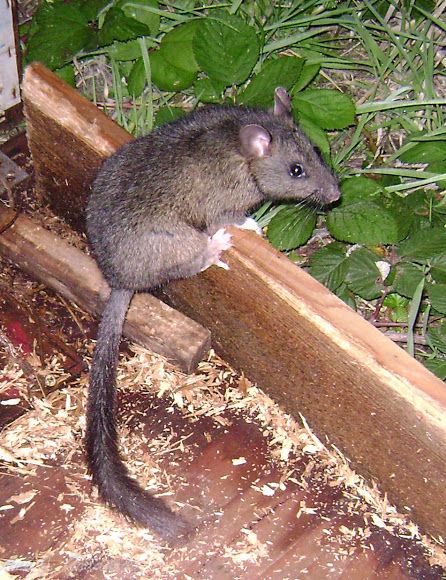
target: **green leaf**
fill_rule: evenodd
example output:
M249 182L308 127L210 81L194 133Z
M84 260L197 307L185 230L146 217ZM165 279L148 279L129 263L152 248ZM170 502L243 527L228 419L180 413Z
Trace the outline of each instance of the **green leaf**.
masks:
M416 212L425 216L429 215L428 214L431 197L428 197L427 192L423 190L418 190L412 192L404 197L404 203L408 210L412 212Z
M414 143L414 145L401 154L398 159L405 163L431 163L446 160L446 141L434 140L436 141L426 141Z
M226 86L222 83L213 79L207 78L200 78L195 82L194 89L195 94L198 100L205 103L221 103L222 97L225 87Z
M55 70L54 73L71 86L74 87L76 86L75 74L74 69L72 64L70 63L61 68Z
M117 8L113 7L107 11L102 27L99 32L98 37L99 46L106 46L111 44L115 41L127 41L142 36L146 36L150 34L150 29L145 25L125 15L123 11Z
M166 61L161 51L157 51L150 54L150 56L152 71L152 80L160 90L177 92L185 89L189 87L194 83L197 74L175 66Z
M432 219L438 221L440 225L446 227L446 196L442 195L441 197L432 199Z
M402 242L398 250L399 256L418 261L424 263L434 256L446 253L446 229L442 227L426 229L416 231L406 240Z
M122 41L115 41L108 47L107 52L110 58L115 60L122 61L133 61L141 57L141 47L138 39L133 39L133 40L121 42ZM155 42L145 36L144 40L147 48L149 49L153 47Z
M433 348L445 354L446 354L446 322L442 322L441 324L435 327L430 328L428 332L428 338Z
M436 161L431 163L427 166L426 171L439 174L446 174L446 160L442 160L440 161ZM446 179L436 181L436 185L441 189L446 189Z
M428 171L432 173L438 173L438 175L444 175L446 172L446 160L442 160L444 161L436 161L433 163L428 163L430 164L426 167L426 171ZM436 183L438 187L446 188L446 179L439 179Z
M37 60L53 70L60 68L71 61L76 54L95 43L96 33L89 25L89 19L82 9L82 2L75 2L67 4L61 0L56 0L52 3L43 2L35 15L31 34L28 40L25 57L27 63Z
M380 185L384 188L392 186L401 184L402 182L401 177L396 175L381 175L379 181Z
M237 85L243 83L250 74L259 57L259 43L256 31L237 16L231 15L224 10L212 11L213 16L201 20L193 41L194 53L201 70L207 73L210 78L223 82L227 86L233 84Z
M268 60L264 62L260 71L250 82L247 87L238 99L238 103L250 106L257 106L265 108L272 107L274 100L274 91L276 87L281 86L285 88L289 91L298 78L304 62L303 58L288 56Z
M193 50L193 40L199 25L199 20L192 20L188 22L177 26L163 37L160 46L163 56L167 62L177 67L193 73L198 72L199 68Z
M353 294L345 283L341 283L337 288L333 290L336 296L337 296L345 303L353 309L356 310L356 302Z
M331 157L330 144L327 136L325 132L311 121L304 116L300 116L298 122L299 127L303 131L313 144L314 146L318 148L325 162L330 165L331 161Z
M122 10L127 17L132 18L148 27L152 36L156 36L158 34L160 22L160 15L144 8L146 5L156 9L158 8L158 0L122 0L115 5Z
M396 203L387 203L379 199L358 199L349 203L341 198L341 203L330 212L327 217L327 226L330 232L337 240L366 245L395 244L406 237L412 222Z
M431 268L430 269L430 274L433 280L438 283L446 283L446 253L444 254L440 254L433 257L430 261Z
M318 63L309 64L305 63L302 68L301 72L297 81L290 91L293 96L300 91L302 91L305 87L309 85L319 72L320 68L320 64Z
M350 203L359 200L368 199L375 197L383 192L383 190L379 182L363 176L358 176L343 180L341 184L342 198L345 203Z
M273 217L268 226L267 232L268 238L275 248L282 250L290 250L302 245L308 240L312 233L316 224L316 214L312 208L297 206L294 204L288 204Z
M317 125L323 129L332 130L345 128L354 123L355 115L355 106L351 98L347 95L338 91L329 89L309 89L298 93L293 98L293 105L298 112L311 120Z
M143 58L139 58L134 64L131 70L127 80L128 93L134 97L139 97L142 93L146 84L146 80L144 63Z
M182 109L177 107L173 107L163 106L158 109L155 119L155 125L158 126L175 120L184 116L186 112Z
M446 284L441 284L438 283L434 284L427 284L427 293L433 308L442 314L446 314Z
M446 380L446 358L442 357L434 357L425 360L424 365L432 372L442 380Z
M83 14L87 20L91 22L96 20L100 11L107 6L111 2L108 0L84 0L76 1L70 3L70 4L79 5L79 9Z
M407 215L401 212L402 207L401 202L388 202L384 199L380 183L362 176L344 180L341 184L341 202L327 215L327 226L331 234L338 240L367 245L396 243L406 236L410 225Z
M395 267L395 278L392 286L394 291L403 296L408 298L412 298L419 283L424 276L424 274L422 270L414 264L410 262L399 262Z
M441 217L436 210L436 202L433 190L419 190L411 193L403 198L403 204L406 208L406 212L413 217L412 233L416 230L427 229L443 223Z
M409 308L410 303L408 299L394 293L386 296L384 300L383 305L390 310L390 317L392 321L397 322L407 322L408 318L408 314Z
M346 246L338 242L333 242L313 253L310 259L310 272L313 277L333 291L337 290L344 282L348 268L348 258L346 252ZM347 289L344 283L343 294L347 294Z
M159 49L151 54L152 73L153 81L161 90L170 91L180 91L189 87L194 83L198 71L198 67L192 47L193 41L199 22L194 20L178 26L163 37Z
M379 269L375 263L380 259L374 252L366 248L360 248L353 251L348 258L347 263L348 271L346 277L346 281L347 285L354 293L367 300L372 300L381 296L384 290L384 286Z

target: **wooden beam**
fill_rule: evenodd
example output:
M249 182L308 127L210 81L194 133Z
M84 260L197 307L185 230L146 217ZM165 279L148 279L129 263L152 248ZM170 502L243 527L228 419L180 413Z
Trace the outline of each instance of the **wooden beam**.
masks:
M323 442L326 437L346 454L354 468L367 477L378 480L381 488L402 511L410 509L409 516L431 533L443 534L446 527L446 385L314 279L254 234L231 228L234 246L224 257L230 268L229 272L212 269L195 278L170 284L164 291L164 299L212 330L213 346L220 355L258 384L295 417L303 414Z
M164 296L172 304L211 329L214 346L224 358L256 382L295 416L302 412L320 437L326 436L343 451L360 472L379 481L382 488L401 509L409 509L416 522L431 534L444 534L446 523L446 390L443 383L313 279L295 266L263 240L250 233L233 230L234 247L225 256L232 270L227 272L214 267L192 279L173 283L165 289ZM33 65L25 73L24 97L29 121L39 114L52 126L52 134L46 146L48 154L62 142L77 144L76 155L81 158L85 168L95 167L99 158L130 138L110 126L110 121L74 91L64 86L39 65ZM70 201L72 207L83 207L83 193L63 186L65 180L72 181L71 170L80 173L73 163L60 157L58 181L54 194L79 195L79 199ZM46 173L46 187L51 187L51 160L38 162L39 171ZM30 149L38 154L40 136L31 129ZM69 120L71 110L76 117L75 123Z
M90 183L101 162L119 147L131 139L130 135L50 71L40 64L33 64L26 69L22 92L27 122L28 143L33 159L37 189L56 214L60 215L77 229L84 229L84 210Z
M57 235L38 226L30 219L22 215L18 217L13 226L0 235L0 255L17 265L29 274L93 314L99 314L102 310L109 293L109 288L93 259L61 239ZM191 372L207 353L210 347L210 334L208 330L149 294L141 294L134 297L129 310L124 328L124 335L148 348L167 357L183 371ZM0 224L8 222L14 212L0 205Z

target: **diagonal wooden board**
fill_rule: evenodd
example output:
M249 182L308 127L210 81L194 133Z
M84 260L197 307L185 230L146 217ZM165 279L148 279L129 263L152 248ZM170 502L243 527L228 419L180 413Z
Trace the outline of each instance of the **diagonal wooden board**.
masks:
M377 479L381 487L402 510L408 510L415 521L431 534L444 534L446 523L446 389L443 383L308 275L296 267L264 241L251 233L233 230L234 247L225 256L231 268L228 273L215 267L192 279L172 283L162 294L172 305L211 329L215 348L229 362L257 383L296 417L301 412L322 439L326 436L346 454L353 466L365 475ZM33 64L26 70L23 90L28 126L29 143L35 162L37 182L54 209L79 227L89 180L102 159L131 137L82 97L39 64Z

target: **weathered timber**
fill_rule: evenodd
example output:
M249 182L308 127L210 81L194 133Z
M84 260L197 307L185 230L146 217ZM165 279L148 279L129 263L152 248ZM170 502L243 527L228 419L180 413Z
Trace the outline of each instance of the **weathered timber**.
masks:
M297 268L264 241L253 234L236 230L233 234L234 246L225 256L232 270L227 272L214 267L192 279L173 283L165 289L164 296L173 305L211 329L215 348L229 362L259 384L295 416L302 413L321 437L326 436L343 451L360 472L377 480L393 502L412 511L412 517L428 532L444 534L446 522L446 390L443 383L309 276ZM108 137L111 121L39 65L34 65L26 70L24 92L28 121L31 126L40 114L52 127L52 138L56 142L75 142L81 150L77 151L90 175L101 156L130 138L114 128ZM70 211L83 205L83 194L63 186L64 181L73 179L70 172L73 165L61 157L59 178L54 194L79 198L70 200ZM51 176L51 165L40 155L37 170ZM33 155L39 156L38 136L35 132L30 144ZM75 121L65 118L70 109L77 115L85 115L86 125L77 116ZM85 143L83 132L95 134L96 138ZM46 96L37 102L33 100L35 94ZM53 187L48 177L45 187ZM66 215L61 202L58 209Z
M18 217L14 224L0 235L0 255L16 264L29 274L93 314L99 314L102 310L109 293L109 288L94 260L84 253L22 215ZM210 335L209 331L148 293L134 296L129 310L124 328L124 334L133 340L168 358L181 369L187 372L193 371L198 363L206 354L210 347ZM0 205L0 224L8 220L14 212Z
M34 64L26 69L22 97L26 104L25 111L29 148L32 153L35 172L36 187L56 214L63 214L67 221L78 229L82 229L85 203L90 183L100 163L120 146L132 138L128 133L103 114L56 76L40 64Z

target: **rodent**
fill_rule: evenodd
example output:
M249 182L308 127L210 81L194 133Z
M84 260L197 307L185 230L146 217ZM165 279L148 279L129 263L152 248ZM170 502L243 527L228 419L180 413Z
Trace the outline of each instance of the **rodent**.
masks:
M112 290L101 319L91 369L87 411L86 452L89 471L103 501L116 508L134 523L150 528L171 543L190 532L190 524L166 506L162 500L144 491L128 473L119 453L115 414L116 398L116 373L122 329L128 307L135 292L146 291L175 279L192 276L212 265L226 266L220 259L220 252L230 246L230 236L223 230L226 225L252 225L252 220L245 223L247 211L267 200L289 199L308 200L322 205L336 201L340 197L337 181L308 140L293 123L290 98L284 88L278 87L275 92L273 112L234 106L205 106L123 146L103 163L93 182L86 212L87 233L92 252Z

